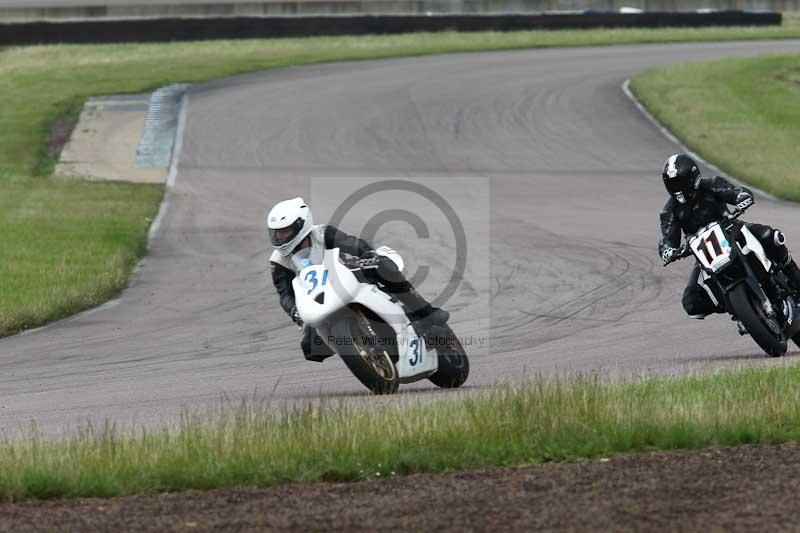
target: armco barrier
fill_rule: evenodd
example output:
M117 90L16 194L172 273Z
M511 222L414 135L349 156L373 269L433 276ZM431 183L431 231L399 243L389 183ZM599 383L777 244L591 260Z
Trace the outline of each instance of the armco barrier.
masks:
M386 34L456 30L461 31L507 31L541 29L651 27L749 26L781 24L782 16L778 13L726 11L707 13L644 13L628 14L610 13L514 15L375 15L284 17L138 19L0 24L0 46L54 43L93 43L144 42L337 35Z

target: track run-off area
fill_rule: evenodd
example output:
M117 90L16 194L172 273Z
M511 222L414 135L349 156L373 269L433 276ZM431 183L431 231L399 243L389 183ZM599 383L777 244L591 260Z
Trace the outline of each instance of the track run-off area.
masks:
M535 375L598 371L605 375L674 374L747 364L779 364L799 358L793 345L783 360L767 360L749 337L740 337L727 315L696 322L686 318L679 302L691 261L662 268L656 249L659 211L667 197L659 175L664 159L680 149L644 117L622 90L623 81L651 67L726 57L800 51L800 41L647 45L495 52L327 64L261 72L193 86L188 92L185 127L174 186L168 192L166 213L129 288L114 302L36 331L0 340L0 431L13 432L34 422L46 432L65 432L86 421L154 426L177 419L182 409L205 409L244 398L276 405L370 397L337 358L320 364L305 361L299 349L299 333L279 307L266 267L270 248L262 226L266 210L279 200L303 194L321 224L341 205L336 193L350 193L369 180L396 179L425 184L452 205L466 232L467 259L463 280L447 303L455 333L476 343L468 346L472 369L467 391ZM421 289L429 298L440 292L452 273L457 244L451 226L425 197L411 210L402 194L386 191L354 208L339 226L357 234L376 209L407 209L426 221L429 234L419 239L405 221L384 225L375 244L391 244L414 264L431 266ZM795 205L760 197L745 219L780 227L800 254L800 222ZM400 387L414 398L452 398L426 381Z

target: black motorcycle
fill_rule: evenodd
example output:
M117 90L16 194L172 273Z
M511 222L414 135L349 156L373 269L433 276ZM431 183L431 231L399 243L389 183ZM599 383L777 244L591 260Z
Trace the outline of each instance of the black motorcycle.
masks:
M694 254L701 267L698 282L716 305L731 314L738 324L740 335L749 334L758 345L769 355L775 357L782 356L786 351L789 337L800 347L800 308L797 301L797 292L789 284L785 276L767 256L760 242L743 223L736 220L743 211L738 210L728 214L723 220L706 225L694 234L687 236L687 242L677 251L674 261Z

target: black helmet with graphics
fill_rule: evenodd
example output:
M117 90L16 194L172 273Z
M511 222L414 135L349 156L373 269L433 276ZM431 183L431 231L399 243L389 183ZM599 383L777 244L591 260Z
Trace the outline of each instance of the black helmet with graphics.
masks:
M666 189L679 203L684 204L692 199L700 185L701 179L701 173L698 166L692 158L685 154L674 154L666 161L663 169L662 178Z

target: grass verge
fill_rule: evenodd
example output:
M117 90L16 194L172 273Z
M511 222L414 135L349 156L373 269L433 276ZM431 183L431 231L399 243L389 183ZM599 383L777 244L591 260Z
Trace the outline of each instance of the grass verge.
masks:
M800 55L777 55L767 57L727 59L718 61L675 65L649 71L633 79L631 85L633 91L651 113L686 143L690 148L728 173L777 196L800 202Z
M266 486L295 481L354 480L422 472L583 459L631 452L752 443L770 443L800 439L800 366L718 373L688 378L647 379L643 381L605 384L595 378L539 379L520 387L509 386L452 400L399 407L351 406L297 408L278 415L268 408L243 407L211 419L185 416L179 428L133 434L118 433L113 427L89 428L65 440L55 441L37 437L0 443L0 500L12 501L35 498L113 496L133 493L203 489L237 485Z
M147 228L156 214L164 188L150 185L35 179L0 182L0 281L0 334L39 324L48 319L67 315L79 308L105 301L126 286L130 272L145 251Z
M255 70L328 61L518 48L743 39L800 38L800 15L787 15L781 27L533 31L508 33L452 33L186 43L108 45L70 45L0 49L0 217L0 235L4 235L0 255L0 337L96 305L123 288L133 266L144 249L146 228L155 213L162 188L147 186L66 183L47 179L55 162L46 142L51 126L62 117L76 115L86 98L93 95L142 92L175 82L196 82Z

